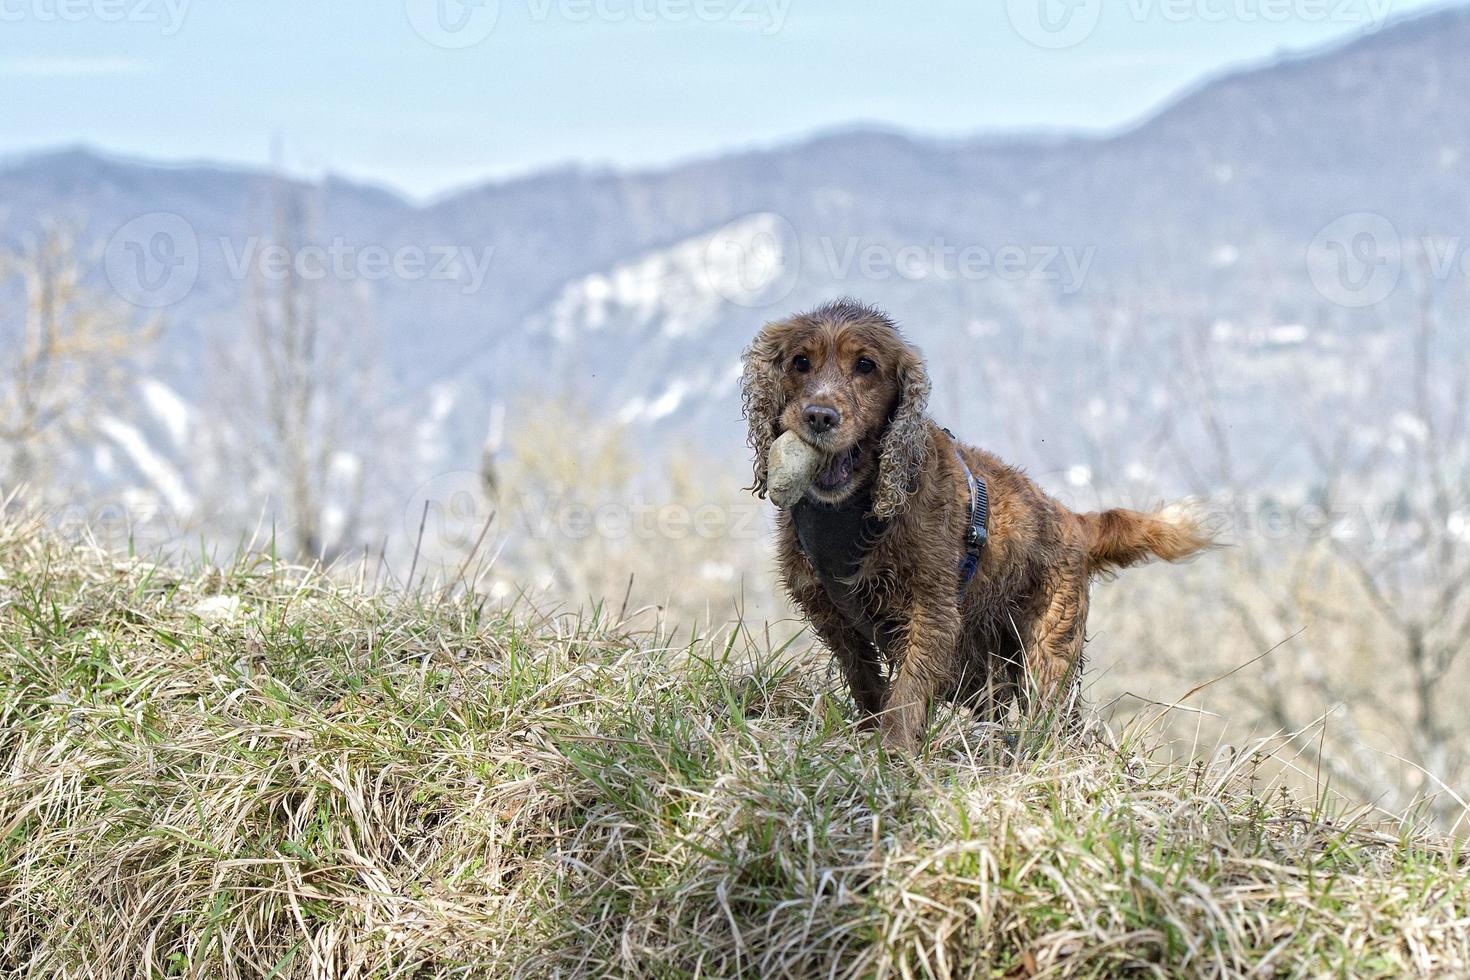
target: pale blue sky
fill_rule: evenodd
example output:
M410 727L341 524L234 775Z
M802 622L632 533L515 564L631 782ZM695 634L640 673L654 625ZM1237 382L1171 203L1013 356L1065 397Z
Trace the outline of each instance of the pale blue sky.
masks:
M0 0L0 155L80 143L131 156L263 164L277 135L290 168L313 173L328 170L426 196L468 183L567 162L643 166L792 138L817 129L872 122L940 136L1017 129L1110 129L1135 121L1190 83L1231 66L1356 35L1391 17L1438 4L1430 0L630 0L471 0L468 9L455 0ZM1038 9L1056 30L1038 35Z

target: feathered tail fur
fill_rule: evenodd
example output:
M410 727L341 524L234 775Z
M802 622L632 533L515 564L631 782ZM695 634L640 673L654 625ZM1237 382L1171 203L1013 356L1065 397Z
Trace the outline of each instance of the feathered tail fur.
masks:
M1088 535L1088 557L1092 572L1106 572L1133 566L1155 558L1170 562L1179 562L1212 547L1216 542L1197 517L1182 509L1170 509L1152 515L1124 509L1114 509L1102 512L1077 515Z

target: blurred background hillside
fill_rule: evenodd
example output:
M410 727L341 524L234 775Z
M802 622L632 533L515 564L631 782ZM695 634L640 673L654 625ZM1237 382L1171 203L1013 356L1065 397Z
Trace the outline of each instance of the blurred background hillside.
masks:
M241 75L220 13L162 0L110 18L111 5L16 5L0 40L0 344L0 482L10 507L43 509L63 532L152 555L224 554L248 545L349 568L382 583L461 580L499 601L575 606L602 601L681 624L785 619L769 558L770 509L751 498L737 386L739 352L764 321L846 294L885 307L930 358L935 416L964 437L1024 466L1076 509L1202 497L1231 547L1186 569L1149 569L1102 588L1092 624L1093 699L1125 712L1243 668L1193 699L1178 723L1210 752L1217 737L1298 731L1303 769L1394 812L1418 799L1452 824L1467 786L1464 649L1470 644L1470 113L1470 7L1358 2L1199 5L1011 0L984 15L936 4L930 23L852 38L831 10L791 3L656 4L377 3L354 15L383 74L310 65L321 12L261 4L262 22L239 29L260 70ZM731 64L640 57L671 38L728 31L761 57ZM618 92L621 116L597 110L602 84ZM419 77L445 64L442 91ZM925 37L945 56L918 63ZM805 85L784 78L807 60ZM882 16L858 3L854 23Z

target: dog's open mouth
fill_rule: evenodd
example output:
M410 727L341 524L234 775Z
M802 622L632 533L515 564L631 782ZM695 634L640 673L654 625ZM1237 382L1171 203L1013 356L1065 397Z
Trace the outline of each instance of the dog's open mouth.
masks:
M839 490L845 486L852 480L857 462L861 453L861 446L854 446L849 449L836 454L830 458L826 464L817 474L814 483L820 490L828 492Z

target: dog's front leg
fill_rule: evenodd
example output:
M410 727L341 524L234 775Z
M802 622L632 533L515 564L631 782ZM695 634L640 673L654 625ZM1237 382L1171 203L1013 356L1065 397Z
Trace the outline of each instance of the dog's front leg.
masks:
M811 623L815 631L837 660L859 713L859 726L863 728L876 727L875 719L882 707L883 679L874 645L852 625L832 603L824 588L811 576L793 576L791 595Z
M859 713L859 728L871 728L881 707L883 683L874 647L859 631L844 622L836 615L828 613L811 616L816 631L837 659Z
M899 660L885 699L880 725L880 737L886 749L910 752L916 751L927 728L931 705L951 681L956 648L961 626L958 609L952 604L945 606L920 604L911 612Z

